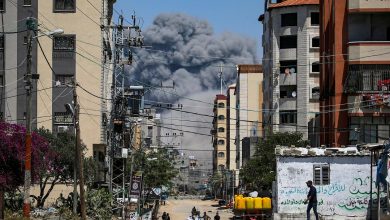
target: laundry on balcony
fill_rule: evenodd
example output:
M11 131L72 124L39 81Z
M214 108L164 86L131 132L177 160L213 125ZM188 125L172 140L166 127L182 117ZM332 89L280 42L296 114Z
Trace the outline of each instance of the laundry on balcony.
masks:
M389 101L390 95L386 94L363 94L362 97L362 104L361 102L362 107L367 108L377 108L377 107L381 108L386 107L390 107L389 105Z
M348 74L345 81L344 88L344 93L389 93L390 83L390 65L386 64L356 64L348 66Z
M386 79L384 80L380 80L378 81L378 85L379 89L381 89L383 91L388 91L389 89L390 83L390 79Z

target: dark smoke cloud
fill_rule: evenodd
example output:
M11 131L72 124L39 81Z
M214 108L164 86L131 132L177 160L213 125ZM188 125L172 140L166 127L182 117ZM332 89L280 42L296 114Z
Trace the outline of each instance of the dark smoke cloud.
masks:
M181 97L188 97L206 102L211 103L219 90L219 65L224 64L223 77L225 84L224 92L227 85L234 82L236 75L235 64L256 64L256 51L257 45L256 40L231 33L226 33L215 35L211 26L205 21L183 14L162 14L157 16L153 23L147 30L143 32L145 44L150 47L138 49L134 48L134 62L130 72L131 79L129 83L133 85L142 83L157 86L161 84L168 86L175 82L175 89L163 89L167 92L155 88L148 93L146 98L161 102L180 103L184 105L184 110L213 115L212 105L192 101ZM212 149L211 137L185 133L182 144L183 148L190 149ZM169 117L188 119L210 122L211 124L182 122L185 125L198 126L202 127L207 126L211 127L212 118L187 114L182 114L172 111L163 111L163 117L164 123L171 123ZM191 152L185 151L186 155L193 155L211 162L212 151L195 151ZM186 130L210 135L210 129L182 127ZM164 130L162 134L168 133L170 130Z
M155 85L172 85L173 80L175 83L175 92L183 97L188 95L214 89L218 89L219 85L219 65L225 65L223 77L227 84L232 83L235 79L236 70L235 64L251 64L256 63L256 40L231 33L224 33L220 35L215 35L211 26L205 21L183 14L162 14L157 16L152 25L143 33L145 44L150 47L138 49L134 49L135 53L133 68L130 70L131 84L139 82ZM161 92L153 91L151 97L161 101L175 102L179 99L173 95Z

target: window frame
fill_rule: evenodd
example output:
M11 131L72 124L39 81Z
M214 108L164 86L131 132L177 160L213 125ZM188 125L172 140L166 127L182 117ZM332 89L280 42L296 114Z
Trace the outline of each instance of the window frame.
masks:
M311 63L310 69L310 73L312 73L316 74L320 73L320 69L321 69L319 61L315 61ZM313 68L314 66L318 66L318 71L314 71Z
M73 9L56 9L56 2L59 1L64 1L64 4L67 0L54 0L53 1L53 13L75 13L76 11L76 4L77 4L76 0L71 0L69 1L73 1ZM65 8L65 5L64 6Z
M294 12L290 12L292 13L287 13L281 14L281 27L293 27L298 26L298 13ZM292 18L295 17L294 19ZM295 22L292 22L293 21Z
M330 164L313 164L313 181L314 185L329 185L331 181L331 177L330 172L331 174ZM327 181L324 177L324 170L327 169ZM317 176L316 171L319 171L319 179L317 179Z
M225 132L225 128L221 127L219 127L218 130L218 132Z
M64 34L57 36L53 36L53 52L75 52L76 50L76 35L68 34L70 35L62 35ZM71 49L56 49L56 39L58 39L59 38L73 38L73 48Z
M217 141L217 145L224 145L225 143L225 141L220 139L220 140Z
M311 48L316 49L320 48L320 37L319 36L315 36L311 38L311 40L310 44ZM313 42L314 44L313 40L318 40L318 46L314 46Z
M2 1L2 6L0 3L0 6L4 7L3 8L2 10L1 7L0 8L0 13L5 13L6 11L6 0L1 0L0 1Z
M30 2L30 4L26 4L26 2L27 0L23 0L23 6L26 7L31 7L32 5L32 0L29 0Z
M279 49L297 49L298 45L297 40L298 42L297 35L283 35L279 37ZM284 41L288 39L289 38L294 38L295 40L295 46L289 46L285 44L290 44Z
M297 111L295 110L282 110L284 111L279 111L279 124L284 125L293 125L297 124ZM282 119L286 119L287 120L283 120L284 122L283 121L282 123ZM291 118L286 118L288 117L293 117Z
M224 158L225 157L225 153L223 152L218 152L217 155L218 158Z

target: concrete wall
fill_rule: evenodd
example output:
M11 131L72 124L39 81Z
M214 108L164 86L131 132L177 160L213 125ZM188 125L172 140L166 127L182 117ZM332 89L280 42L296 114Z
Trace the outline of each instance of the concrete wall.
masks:
M313 180L313 165L318 164L330 164L330 185L322 185L314 186L317 188L318 208L318 212L324 216L331 216L335 219L346 219L347 217L360 217L365 219L370 200L370 160L369 156L338 156L324 157L277 157L277 213L282 214L301 214L306 212L306 206L303 202L307 195L308 189L305 183L308 180ZM375 179L375 170L373 170L373 175Z

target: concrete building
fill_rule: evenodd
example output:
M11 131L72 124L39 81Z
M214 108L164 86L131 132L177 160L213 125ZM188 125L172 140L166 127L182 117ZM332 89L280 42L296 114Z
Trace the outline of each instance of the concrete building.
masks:
M321 0L321 49L320 53L325 55L321 57L321 113L321 144L332 146L367 143L381 143L389 138L390 126L389 128L390 116L389 99L390 73L389 69L390 51L390 5L388 1L376 0L338 0L337 2L329 0Z
M319 112L319 40L319 0L280 0L274 3L269 0L265 2L265 13L258 18L263 23L263 34L262 38L263 52L264 94L264 129L265 134L275 132L293 132L298 131L302 133L304 138L310 141L313 146L318 145L318 136L315 128L319 126L315 123Z
M243 166L243 139L247 137L262 137L262 127L263 119L262 115L263 95L263 80L262 65L237 65L237 75L235 91L236 105L236 118L235 116L236 124L236 135L235 139L236 151L236 168L239 169Z
M213 171L222 171L227 168L227 138L227 97L221 94L217 94L214 102L214 106L213 110L214 114L213 125L213 129L211 132L213 136Z
M32 122L33 128L45 127L55 133L62 132L74 132L72 114L66 111L65 104L72 104L73 96L73 90L70 86L73 77L87 91L97 96L103 96L103 89L110 71L102 68L102 65L109 65L109 58L102 42L108 39L109 34L101 30L100 24L110 24L115 0L91 0L87 1L65 0L51 0L47 1L29 0L9 0L0 2L0 13L4 20L2 34L0 38L0 119L12 123L25 124L26 106L25 86L24 77L27 71L27 29L26 22L28 17L33 17L38 25L37 37L32 40L32 74L39 74L39 79L33 79L32 112ZM80 107L80 118L81 138L86 147L86 156L93 156L104 166L105 149L104 126L103 115L106 104L104 100L92 96L78 86L77 90ZM72 188L55 187L48 203L59 196L60 191L65 195ZM48 37L44 34L57 29L63 29L64 33L59 36ZM41 48L37 46L39 41Z
M236 113L236 98L235 91L236 87L235 84L228 86L227 95L227 139L227 166L229 170L235 170L240 168L238 166L237 168L236 157L237 157L236 150L236 144L235 140L236 136L236 119L235 121Z
M327 219L331 220L336 219L379 219L375 217L378 212L374 207L377 200L375 181L371 179L371 174L375 179L376 167L371 168L370 152L364 150L358 151L356 147L319 149L315 148L308 149L304 148L276 147L276 182L273 195L274 219L306 219L306 212L307 204L303 204L309 190L305 182L312 179L314 185L317 189L318 211L322 219ZM370 213L370 207L373 207L371 215ZM315 219L313 215L310 219Z

